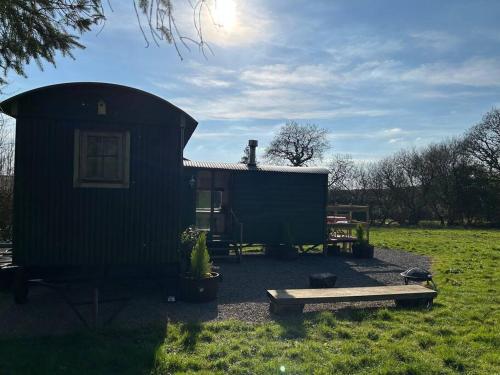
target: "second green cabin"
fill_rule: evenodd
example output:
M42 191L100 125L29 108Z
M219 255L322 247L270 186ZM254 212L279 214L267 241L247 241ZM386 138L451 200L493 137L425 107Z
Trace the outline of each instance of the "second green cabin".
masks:
M311 244L323 244L325 237L325 224L328 170L321 168L305 168L274 166L255 166L244 164L234 164L210 162L199 162L184 160L184 211L183 226L195 225L199 228L209 231L209 239L231 240L240 238L241 222L243 226L242 243L265 244L284 244L291 239L296 245Z

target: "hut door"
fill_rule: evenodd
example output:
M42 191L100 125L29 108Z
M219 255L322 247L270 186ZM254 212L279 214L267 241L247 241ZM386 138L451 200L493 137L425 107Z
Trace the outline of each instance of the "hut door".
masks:
M227 205L228 200L227 189L228 173L216 171L201 171L198 175L198 180L196 194L196 226L200 229L209 231L211 237L216 236L222 236L226 234L228 221L227 216L229 212Z
M225 208L226 192L224 180L219 174L220 172L204 170L199 172L197 181L196 198L196 226L200 229L209 231L211 237L215 235L223 235L226 230Z

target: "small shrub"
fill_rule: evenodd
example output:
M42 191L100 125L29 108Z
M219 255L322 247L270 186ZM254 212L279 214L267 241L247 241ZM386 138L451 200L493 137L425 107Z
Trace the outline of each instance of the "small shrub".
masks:
M187 271L188 266L190 262L191 252L197 241L199 237L201 232L192 225L184 230L181 234L180 238L180 242L179 253L182 271Z
M209 276L211 269L210 257L208 251L206 243L206 237L205 233L201 233L198 238L196 243L191 253L191 274L194 278L199 279Z
M368 241L365 238L365 231L362 225L360 224L358 224L356 228L356 241L359 245L363 246L368 245Z

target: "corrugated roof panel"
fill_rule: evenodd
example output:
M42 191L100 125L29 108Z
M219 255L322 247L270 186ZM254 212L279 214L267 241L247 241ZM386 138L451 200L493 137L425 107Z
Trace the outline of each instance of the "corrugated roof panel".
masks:
M184 160L182 164L186 167L205 169L225 170L242 171L273 172L290 173L299 173L322 174L328 174L328 170L326 168L314 167L298 167L282 166L260 165L254 167L239 163L224 163L218 162L198 161Z

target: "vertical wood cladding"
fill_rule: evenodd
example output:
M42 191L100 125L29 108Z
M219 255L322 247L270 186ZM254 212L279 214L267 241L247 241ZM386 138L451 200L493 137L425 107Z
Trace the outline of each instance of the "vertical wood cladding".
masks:
M16 104L18 112L17 116L14 207L14 260L17 264L42 266L69 265L159 264L176 262L180 225L181 183L181 155L180 120L183 112L156 97L113 85L92 84L75 87L68 85L19 98ZM125 130L130 131L130 184L128 188L73 187L74 129ZM97 103L100 99L107 103L107 115L97 115ZM190 119L193 130L197 123Z

